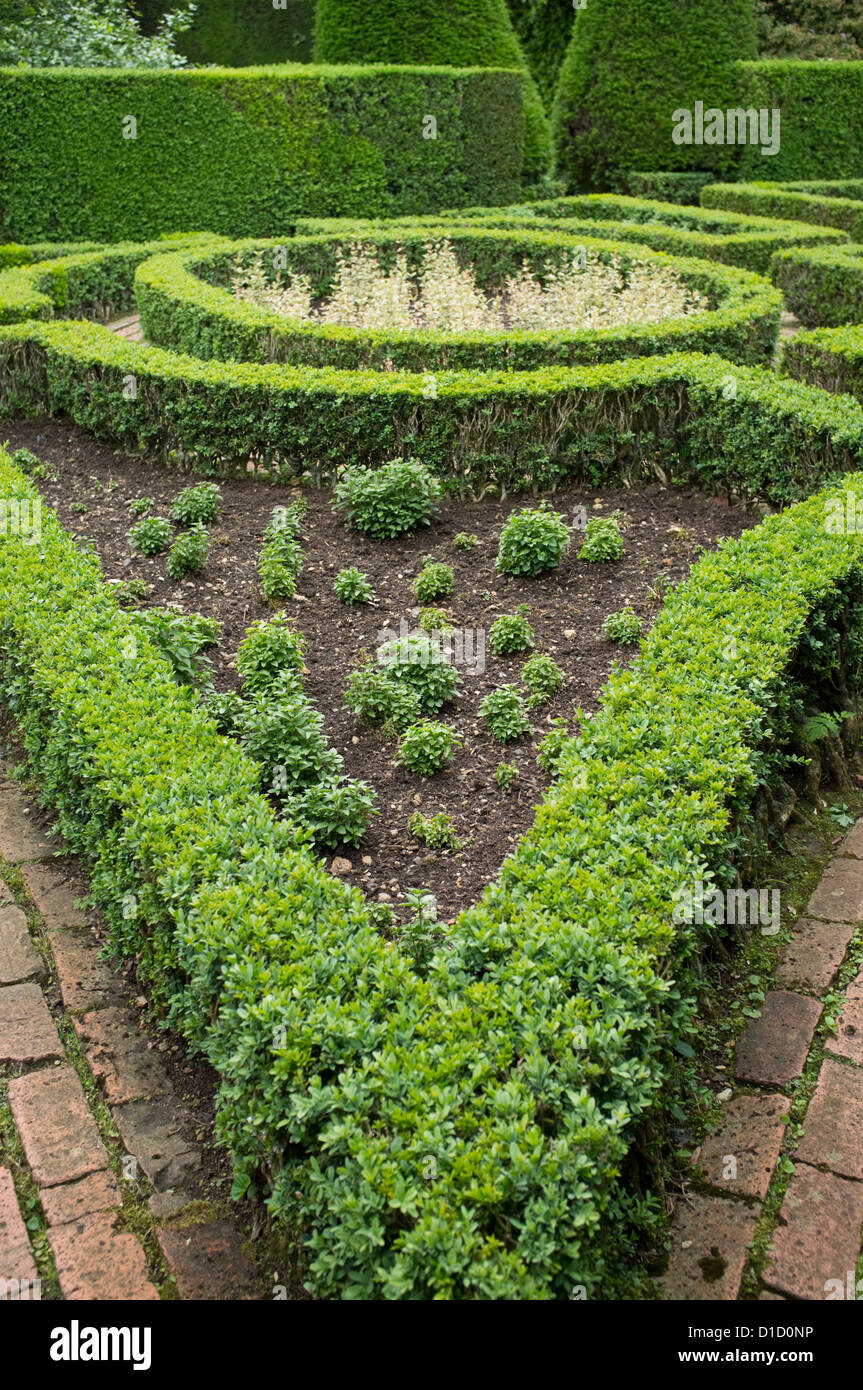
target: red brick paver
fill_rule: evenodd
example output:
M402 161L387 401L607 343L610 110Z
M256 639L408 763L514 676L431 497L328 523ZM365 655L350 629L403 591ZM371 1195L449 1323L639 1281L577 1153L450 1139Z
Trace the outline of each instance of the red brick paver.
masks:
M832 984L855 930L853 922L817 921L803 917L795 925L792 940L786 945L777 967L776 976L780 985L799 988L822 995Z
M730 1300L736 1298L759 1214L759 1208L716 1196L694 1193L679 1201L675 1209L672 1231L672 1246L667 1272L659 1281L665 1300Z
M837 1037L827 1039L825 1046L829 1053L849 1059L859 1065L863 1065L863 971L848 988L839 1021Z
M64 1297L71 1300L155 1300L159 1295L148 1277L146 1260L141 1245L131 1233L117 1231L114 1225L115 1219L112 1215L92 1216L50 1229L48 1233L55 1259L59 1281Z
M33 982L0 987L0 1061L19 1063L34 1063L62 1056L62 1047L57 1030L49 1011L40 987Z
M737 1048L736 1073L739 1079L765 1085L786 1085L796 1079L802 1071L822 1009L821 1004L806 996L783 991L775 991L767 994L760 1017L750 1020Z
M5 1301L11 1297L17 1296L18 1290L13 1293L10 1287L11 1281L32 1283L38 1274L32 1256L25 1226L19 1210L11 1173L6 1168L0 1168L0 1301Z
M103 1212L121 1207L121 1200L116 1181L109 1171L100 1170L81 1179L41 1190L40 1198L48 1226L62 1225L79 1220L92 1213Z
M192 1226L181 1230L163 1229L157 1233L160 1246L175 1278L181 1298L197 1300L242 1300L258 1298L255 1271L244 1254L240 1238L234 1226L229 1221L220 1221Z
M38 981L45 982L47 975L43 961L32 944L26 915L22 909L12 904L3 903L0 907L0 986L17 983Z
M34 1177L39 1187L49 1187L74 1180L108 1166L108 1156L78 1078L71 1066L63 1066L13 1079L9 1085L9 1103Z
M783 1119L790 1107L790 1099L781 1095L742 1095L727 1104L722 1123L707 1139L702 1146L697 1165L708 1183L735 1196L755 1197L763 1200L766 1195L786 1129Z
M829 1280L845 1281L848 1269L853 1271L860 1251L863 1216L863 1186L800 1163L791 1181L783 1203L780 1222L772 1240L772 1258L764 1274L765 1283L775 1290L797 1299L824 1300L831 1290L826 1287Z
M857 922L863 919L863 865L855 859L839 857L833 860L826 869L808 905L807 915L834 920Z
M863 1178L863 1070L826 1057L821 1069L816 1090L805 1117L803 1137L795 1155L801 1160L829 1168L832 1172L859 1180Z

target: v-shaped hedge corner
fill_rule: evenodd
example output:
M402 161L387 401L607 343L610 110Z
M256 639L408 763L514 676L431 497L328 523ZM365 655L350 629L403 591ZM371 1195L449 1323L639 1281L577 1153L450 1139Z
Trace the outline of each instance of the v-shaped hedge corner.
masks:
M167 666L116 606L94 555L81 551L45 508L40 539L9 533L0 542L0 695L16 716L46 801L57 807L64 836L86 860L120 952L137 955L175 1023L223 1077L218 1128L235 1155L240 1184L263 1170L274 1214L308 1229L311 1279L317 1293L346 1297L568 1298L574 1283L613 1297L612 1268L634 1227L653 1214L622 1183L619 1173L639 1118L673 1091L674 1045L691 1020L701 928L672 925L671 898L681 882L727 865L738 836L734 813L782 760L791 700L838 642L849 600L860 589L861 539L827 532L821 494L704 557L667 603L633 669L617 673L531 829L479 903L460 916L426 981L370 926L360 894L331 878L258 792L257 770L170 679ZM0 497L33 497L33 488L0 452ZM810 668L805 635L815 626L819 647Z

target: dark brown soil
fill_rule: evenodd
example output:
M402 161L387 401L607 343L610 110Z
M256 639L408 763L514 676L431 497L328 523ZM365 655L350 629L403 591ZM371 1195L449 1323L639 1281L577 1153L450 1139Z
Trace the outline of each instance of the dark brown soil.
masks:
M222 626L222 646L213 654L215 686L223 689L235 686L234 653L248 626L283 605L307 639L305 688L325 716L327 737L344 757L346 773L369 780L379 797L379 810L360 851L342 851L353 867L349 877L372 897L397 904L407 888L424 886L436 895L442 921L475 899L530 824L548 781L536 762L536 746L553 718L596 709L601 687L614 663L628 661L634 650L605 641L600 626L607 615L630 603L650 627L659 605L649 592L658 574L678 583L702 550L757 523L761 517L713 496L654 484L629 490L562 489L549 500L571 521L576 505L602 516L619 507L628 515L624 556L613 563L587 564L577 561L578 539L556 572L540 580L506 581L494 569L499 531L508 514L531 499L445 501L433 526L403 539L378 543L348 530L331 509L329 492L309 490L303 542L307 554L295 601L268 606L261 599L255 570L263 533L274 505L290 503L297 491L250 477L222 481L223 511L212 530L210 559L203 575L176 583L167 576L165 555L149 558L133 554L126 540L132 498L154 497L153 514L165 516L176 493L194 479L142 458L112 450L65 421L5 423L0 434L14 448L27 446L56 471L38 485L68 531L93 542L108 579L143 577L151 587L146 603L173 604L217 618ZM552 654L567 674L564 687L550 703L533 714L534 738L496 746L478 717L479 702L494 687L517 680L526 655L496 659L487 645L484 674L466 674L459 701L441 713L465 739L451 769L431 779L418 778L393 765L394 744L358 724L342 703L346 679L364 651L374 653L380 629L416 626L417 602L410 586L427 554L446 561L455 569L455 593L440 603L457 628L488 629L497 617L527 603L537 650ZM408 819L418 807L426 815L448 812L464 842L462 852L429 852L408 830ZM332 594L334 574L353 564L369 576L377 596L375 606L345 607ZM493 773L500 762L515 763L519 780L508 794L497 789ZM475 533L480 541L471 552L455 551L452 538L459 532Z

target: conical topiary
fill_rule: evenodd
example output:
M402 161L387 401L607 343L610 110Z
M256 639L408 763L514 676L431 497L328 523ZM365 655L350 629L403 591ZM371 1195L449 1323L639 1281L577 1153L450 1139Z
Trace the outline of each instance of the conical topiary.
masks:
M756 58L755 20L751 0L591 0L577 11L572 35L561 69L552 120L558 169L572 189L609 187L615 171L705 169L722 173L732 169L740 150L725 144L676 144L672 138L675 110L694 110L697 101L705 108L736 108L746 104L743 72L735 67L736 60ZM765 161L765 178L770 178L769 161Z
M503 0L412 0L319 0L316 16L314 59L317 63L360 64L376 63L520 68L524 73L525 142L523 176L527 182L535 181L548 171L551 155L550 131L542 103Z

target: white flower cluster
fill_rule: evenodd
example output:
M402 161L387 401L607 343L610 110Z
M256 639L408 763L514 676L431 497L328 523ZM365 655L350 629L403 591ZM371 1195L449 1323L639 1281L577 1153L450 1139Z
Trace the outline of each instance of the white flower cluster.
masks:
M268 278L261 256L236 274L231 287L235 296L295 319L367 329L431 330L451 333L554 330L569 332L659 321L709 309L708 300L668 270L639 263L624 268L615 260L601 260L580 250L558 266L545 271L540 282L525 261L517 275L507 279L502 289L491 294L478 287L471 265L461 266L451 242L446 239L425 243L420 270L409 271L404 250L399 247L394 262L386 269L381 266L375 246L357 245L340 253L330 298L315 306L309 279L299 273L279 282Z

